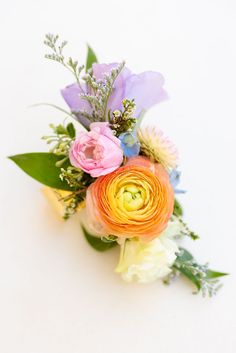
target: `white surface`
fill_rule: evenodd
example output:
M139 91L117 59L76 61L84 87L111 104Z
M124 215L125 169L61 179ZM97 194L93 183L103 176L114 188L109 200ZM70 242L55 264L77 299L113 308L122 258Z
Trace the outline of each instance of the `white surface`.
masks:
M235 282L235 116L236 51L235 46L235 27L236 5L234 0L123 1L28 1L2 2L0 19L1 59L0 73L1 141L1 177L0 316L0 352L5 353L150 353L154 352L167 353L232 353L236 351ZM52 102L65 107L58 90L71 82L72 77L60 67L43 59L45 49L41 43L44 33L49 31L60 33L62 37L69 40L71 53L84 60L87 41L95 48L101 62L118 61L126 58L128 66L137 72L151 69L161 71L166 78L166 88L172 98L148 112L149 119L155 121L178 145L182 161L181 166L183 174L182 185L189 193L181 198L186 210L186 220L201 236L201 240L193 244L190 240L186 244L202 262L209 260L215 269L231 272L218 296L211 300L192 295L190 286L182 279L167 288L158 283L151 285L127 285L113 271L119 257L116 250L102 255L93 251L81 236L78 218L65 223L60 222L39 191L40 185L25 175L4 157L8 155L32 151L46 151L46 147L40 137L49 131L48 124L61 121L64 116L49 108L26 109L28 105L42 101Z

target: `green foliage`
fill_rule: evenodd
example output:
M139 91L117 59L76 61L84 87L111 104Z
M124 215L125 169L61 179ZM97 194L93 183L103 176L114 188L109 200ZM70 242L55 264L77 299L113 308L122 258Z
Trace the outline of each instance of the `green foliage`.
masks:
M63 41L60 43L58 43L59 37L58 35L54 35L49 33L50 34L46 34L44 42L45 45L50 48L51 52L51 53L45 55L45 58L52 60L59 63L69 70L75 77L79 85L80 83L80 75L84 68L84 65L79 66L77 60L73 60L70 56L68 59L65 59L64 53L64 49L67 44L67 41Z
M75 191L60 200L64 202L65 207L65 211L64 218L67 219L76 212L77 208L78 207L80 203L84 201L86 197L86 192L87 188L94 180L89 174L85 173L81 170L72 166L68 166L67 168L61 168L61 172L60 176L61 180L66 181L70 187L74 189Z
M198 240L200 238L199 235L198 235L190 229L186 223L185 223L181 217L178 217L178 219L182 226L181 235L184 235L189 237L193 240Z
M98 61L96 56L92 48L88 45L87 49L87 53L86 68L86 72L88 72L88 71L92 66L92 64L97 62Z
M65 180L70 186L71 187L77 188L80 187L84 187L84 185L82 183L82 179L84 175L84 172L81 170L72 166L68 166L65 170L65 168L61 168L61 172L60 176L61 180Z
M46 34L45 37L44 44L50 48L52 52L51 54L46 54L45 57L52 60L56 61L64 65L65 65L64 60L63 50L66 45L67 45L67 41L62 41L61 44L58 44L59 37L58 35L54 35L49 33L50 34Z
M63 156L68 157L70 147L72 142L73 142L76 135L76 131L74 126L71 122L65 126L61 125L55 126L52 123L50 126L53 131L53 135L48 136L44 136L41 138L47 142L47 144L54 144L53 146L50 150L50 152L55 154L59 156ZM60 166L60 163L57 165Z
M227 275L227 273L217 272L209 269L208 264L202 265L198 264L190 252L182 248L181 248L173 266L173 270L181 273L191 281L197 288L197 292L201 292L203 296L209 295L211 297L216 294L221 287L222 286L219 282L218 278Z
M174 208L173 215L177 216L178 217L184 216L183 215L183 209L181 205L177 199L175 197L174 204Z
M61 157L56 155L52 153L27 153L8 157L13 161L26 173L30 176L38 181L43 184L56 189L67 190L73 190L66 181L61 180L59 176L61 172L60 168L56 167L56 163L61 162ZM68 164L66 161L62 164L67 168Z
M228 275L228 273L224 273L217 271L208 270L207 273L207 278L210 279L218 278L224 276Z
M181 216L177 216L178 213L179 215L182 211L183 210L178 207L180 206L177 206L175 210L175 207L174 210L173 214L171 218L174 221L176 221L180 223L180 230L179 235L180 237L184 236L188 236L189 237L193 240L196 240L200 238L195 232L193 232L183 220Z
M76 134L76 131L74 126L73 123L69 123L66 128L68 134L72 139L75 138Z
M111 238L100 238L90 234L85 228L84 226L81 226L84 235L89 244L96 250L100 252L103 252L108 250L116 246L117 246L117 242Z
M84 172L80 169L74 167L70 165L66 167L68 168L61 168L61 172L60 176L61 180L65 180L70 186L71 187L77 190L86 188L95 180L90 175Z
M133 98L133 100L124 99L122 103L123 107L123 111L121 110L116 110L111 114L109 111L109 121L111 125L111 129L113 129L116 136L118 136L122 133L128 131L132 131L137 121L135 117L134 117L136 106L136 105Z

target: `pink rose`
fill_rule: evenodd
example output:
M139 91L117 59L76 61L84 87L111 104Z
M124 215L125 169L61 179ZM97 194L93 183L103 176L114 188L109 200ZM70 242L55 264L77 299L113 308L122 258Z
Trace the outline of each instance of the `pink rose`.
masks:
M120 140L114 136L112 131L109 127L109 124L106 122L99 122L90 124L90 132L80 132L72 145L70 149L69 156L71 164L77 168L81 169L93 177L98 177L110 173L116 169L120 166L123 160L123 152L120 146Z

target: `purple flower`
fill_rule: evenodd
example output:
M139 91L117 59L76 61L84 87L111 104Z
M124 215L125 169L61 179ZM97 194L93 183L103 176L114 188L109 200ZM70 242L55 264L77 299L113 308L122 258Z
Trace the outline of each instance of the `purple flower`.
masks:
M81 124L87 128L88 128L91 122L91 121L78 112L82 111L86 111L89 115L91 112L91 107L89 103L84 99L80 98L80 94L85 92L86 94L87 92L87 88L85 84L80 84L80 86L76 83L73 84L68 86L65 89L61 90L61 94L73 113L76 115Z
M122 109L122 101L124 98L131 99L135 99L136 107L136 118L140 116L141 112L146 110L158 103L167 98L167 94L163 88L164 82L163 76L157 72L149 71L138 74L133 74L128 68L124 67L122 71L118 76L115 82L113 91L109 99L107 109L113 111L117 109ZM86 100L80 98L80 93L89 93L86 84L82 84L79 86L76 82L61 91L63 97L70 108L76 114L78 118L85 127L88 127L90 123L89 119L81 116L80 111L86 111L89 115L91 112L91 108L89 104ZM94 63L92 67L94 78L102 80L105 74L109 74L113 68L117 67L118 63L106 64L102 64Z

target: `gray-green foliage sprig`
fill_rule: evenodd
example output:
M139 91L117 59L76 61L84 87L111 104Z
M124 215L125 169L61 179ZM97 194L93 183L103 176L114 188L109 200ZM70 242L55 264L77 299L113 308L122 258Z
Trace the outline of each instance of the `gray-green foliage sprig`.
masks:
M196 240L200 238L199 235L198 235L193 231L189 228L189 226L185 223L181 217L178 217L172 216L173 218L178 219L179 223L181 224L181 228L180 235L183 236L187 236L191 238L192 240Z
M64 55L64 49L67 44L67 41L63 41L59 44L59 36L50 33L45 35L45 37L44 44L51 49L51 53L45 55L45 58L55 61L59 63L69 70L75 77L79 85L80 85L80 75L84 68L84 65L79 66L77 60L73 60L70 56L67 60Z
M211 297L216 294L219 289L221 288L222 284L219 284L219 280L214 280L207 278L207 273L209 265L207 264L202 265L198 264L195 260L190 260L183 263L179 263L177 260L175 263L175 269L178 270L187 271L198 280L200 286L201 286L200 290L201 290L203 296L206 296L207 294Z
M191 238L192 240L196 240L200 238L197 234L190 229L188 225L184 222L182 217L183 215L183 209L181 205L177 199L175 197L174 204L174 208L172 218L174 220L178 220L181 225L181 230L179 236L187 236Z
M172 268L173 268L173 274L175 275L179 272L181 273L194 283L197 289L197 292L201 292L203 296L207 295L211 297L216 294L218 290L223 286L219 281L219 278L228 274L220 272L210 270L208 264L200 265L194 258L187 250L182 248L179 253Z
M81 94L80 97L88 102L92 108L92 112L89 116L87 113L86 117L93 121L108 121L108 113L107 109L108 105L108 102L113 90L115 82L118 76L121 72L125 65L125 62L122 62L116 67L111 70L109 74L105 74L103 78L98 80L91 73L87 73L83 78L87 85L89 93ZM82 114L85 112L81 112Z

